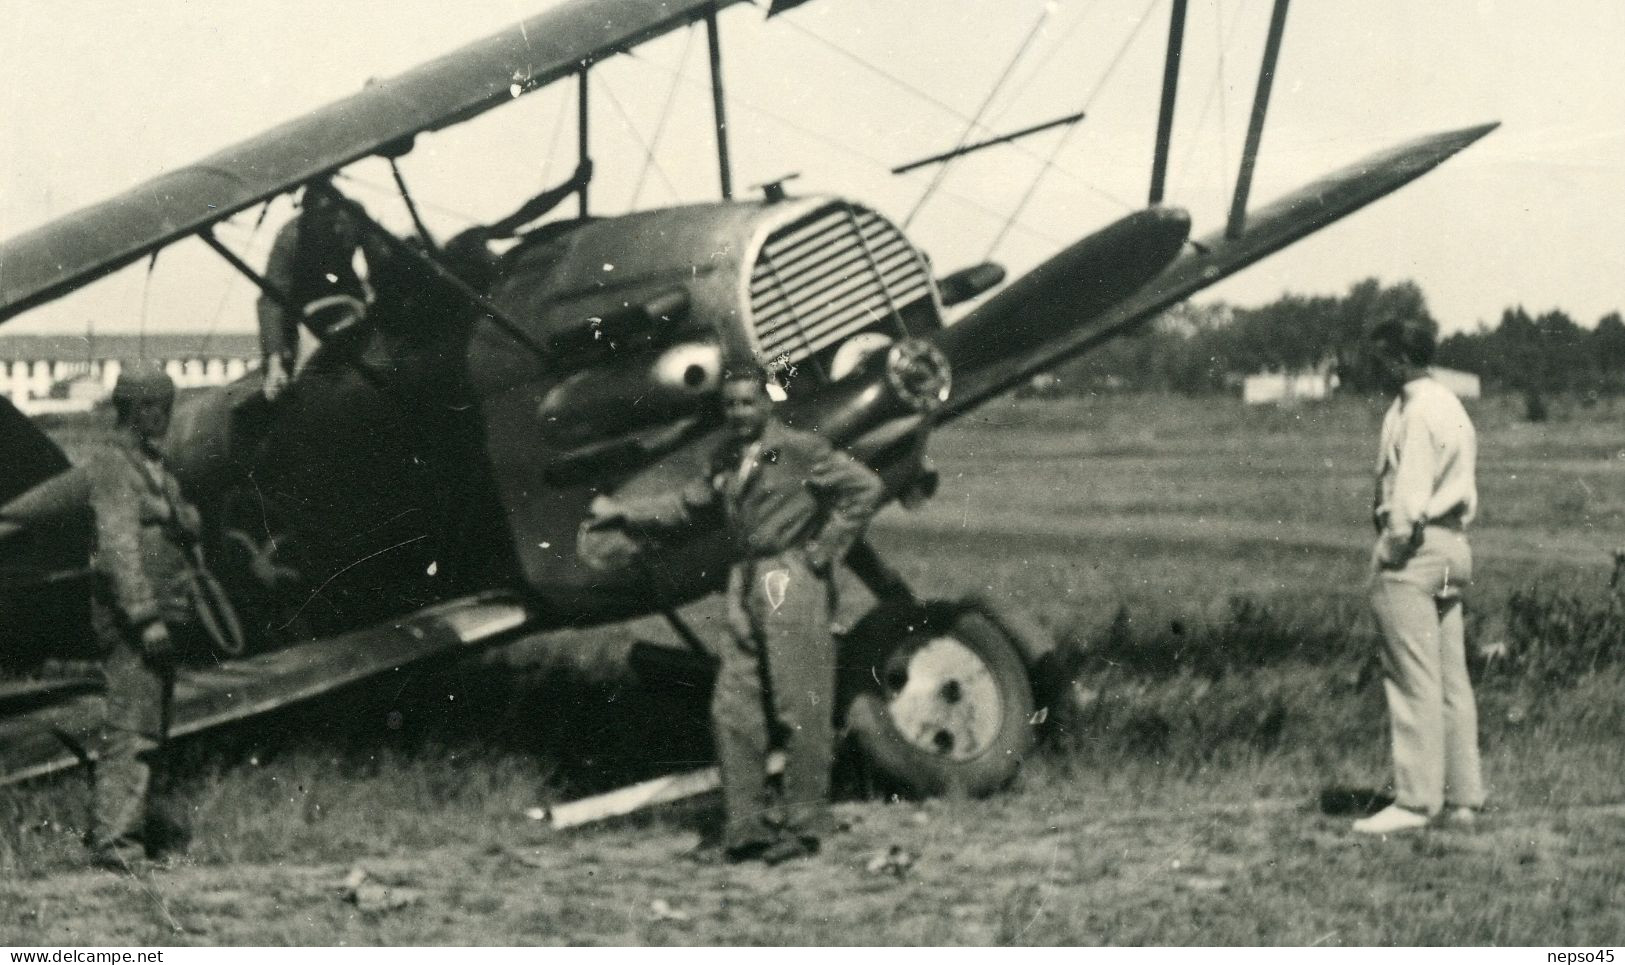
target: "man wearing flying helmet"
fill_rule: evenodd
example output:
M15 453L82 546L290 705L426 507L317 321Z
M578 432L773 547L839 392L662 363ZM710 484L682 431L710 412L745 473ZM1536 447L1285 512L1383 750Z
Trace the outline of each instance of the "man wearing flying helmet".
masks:
M107 713L97 738L91 821L87 842L97 865L127 869L137 846L151 859L185 841L184 823L152 808L152 767L138 755L149 745L162 745L167 735L174 680L175 647L171 630L194 619L188 579L188 549L199 539L200 514L184 497L159 448L170 421L175 394L175 383L154 363L140 362L123 369L113 391L116 426L111 440L82 463L94 523L92 625L103 654Z

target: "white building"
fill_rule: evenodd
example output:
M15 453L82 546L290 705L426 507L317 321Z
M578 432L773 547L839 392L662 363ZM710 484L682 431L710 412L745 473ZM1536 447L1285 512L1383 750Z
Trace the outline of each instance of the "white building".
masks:
M125 360L141 357L158 360L181 389L225 384L240 378L258 363L257 336L234 333L209 337L168 335L83 337L26 335L0 336L0 394L25 414L87 411L109 396Z
M1247 404L1270 404L1289 405L1299 401L1324 399L1330 396L1339 384L1338 376L1327 367L1323 370L1309 370L1290 373L1280 372L1265 372L1247 376L1242 385L1243 401ZM1429 369L1431 375L1462 399L1478 399L1481 394L1481 381L1478 375L1463 371L1434 366Z
M1243 402L1247 404L1261 404L1272 403L1284 405L1306 400L1321 400L1327 398L1338 385L1338 377L1328 369L1322 371L1314 370L1295 372L1265 372L1247 376L1242 383Z

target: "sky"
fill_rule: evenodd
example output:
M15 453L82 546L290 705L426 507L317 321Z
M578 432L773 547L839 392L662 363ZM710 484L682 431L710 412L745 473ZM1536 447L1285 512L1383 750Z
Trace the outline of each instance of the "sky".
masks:
M1338 293L1362 277L1418 281L1446 332L1494 321L1508 305L1565 309L1587 326L1625 301L1625 5L1613 0L1360 0L1300 0L1291 7L1251 199L1257 205L1369 153L1421 134L1499 120L1502 128L1414 184L1197 296L1253 306L1284 293ZM794 194L841 194L887 213L945 270L991 259L1023 272L1068 243L1145 203L1171 0L814 0L776 19L744 4L721 15L735 191L791 173ZM554 5L544 0L145 0L141 3L0 1L0 236L10 236L118 192ZM595 67L591 89L594 214L718 198L703 31L684 30ZM574 89L568 82L529 95L451 130L422 137L400 166L437 234L501 216L574 167ZM1190 209L1198 236L1222 226L1243 140L1272 0L1190 0L1167 200ZM9 323L4 331L179 331L199 334L252 328L254 289L193 239L168 248L151 271L135 265ZM890 166L953 147L979 117L978 139L1081 110L1085 121L955 162L922 205L934 170L891 176ZM409 226L382 161L357 163L339 185L397 231ZM284 198L257 228L253 211L220 228L220 236L258 265L292 207Z

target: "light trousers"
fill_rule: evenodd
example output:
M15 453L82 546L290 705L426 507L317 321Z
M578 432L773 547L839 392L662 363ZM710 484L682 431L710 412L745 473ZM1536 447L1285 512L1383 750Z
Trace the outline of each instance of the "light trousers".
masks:
M1476 705L1467 669L1461 591L1472 579L1472 560L1469 545L1460 530L1429 525L1420 545L1401 567L1376 569L1370 598L1384 637L1382 660L1391 730L1396 804L1426 814L1438 813L1445 805L1481 807L1485 798L1479 756Z

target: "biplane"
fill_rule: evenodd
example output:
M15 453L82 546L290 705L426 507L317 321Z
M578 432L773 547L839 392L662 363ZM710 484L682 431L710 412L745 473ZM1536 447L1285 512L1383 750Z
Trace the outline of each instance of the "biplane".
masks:
M718 20L737 0L574 0L201 160L0 243L0 322L22 314L186 238L199 237L279 305L293 297L215 235L216 225L285 194L320 195L349 211L389 271L374 270L377 300L360 324L309 326L320 347L283 397L268 402L257 376L181 400L166 446L179 477L206 517L205 551L223 587L209 652L180 675L173 733L185 736L423 661L558 630L660 615L699 653L705 645L678 609L721 589L730 560L721 534L701 531L660 545L626 541L583 554L584 522L597 495L663 492L699 472L721 426L717 391L724 366L748 360L774 373L783 417L851 451L882 474L892 500L930 499L937 485L926 453L931 432L1062 362L1146 323L1164 309L1408 183L1492 130L1493 123L1427 136L1383 151L1251 211L1245 202L1287 0L1278 0L1231 218L1222 228L1196 239L1185 211L1162 203L1183 0L1175 1L1149 205L1080 238L1008 284L992 262L942 275L888 215L848 197L795 196L780 182L736 198L731 181ZM577 214L526 232L477 280L456 267L430 237L397 238L329 179L358 160L407 154L417 136L458 124L557 82L580 84L581 160L587 160L587 72L655 37L702 24L709 40L720 194L716 201L595 218L583 183ZM1011 778L1057 688L1053 645L1032 622L989 599L925 600L865 541L844 562L878 601L840 640L842 731L883 777L913 792L990 791ZM15 669L85 646L87 528L81 515L33 520L26 534L1 546L0 656ZM17 781L76 765L97 718L94 688L40 682L7 692L0 727L0 780ZM0 403L0 502L64 473L69 460L37 426ZM773 0L770 17L807 0Z

